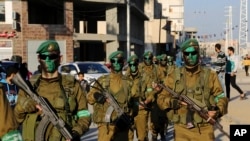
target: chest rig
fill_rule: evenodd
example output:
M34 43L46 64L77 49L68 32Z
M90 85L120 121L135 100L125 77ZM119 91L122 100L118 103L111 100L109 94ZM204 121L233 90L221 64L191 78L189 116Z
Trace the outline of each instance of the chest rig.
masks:
M74 77L72 77L68 75L59 75L59 79L60 91L62 97L63 97L66 113L67 114L66 117L67 118L66 121L68 124L72 126L72 113L73 109L70 107L76 107L71 105L75 105L75 103L72 103L71 96L72 96L74 87L75 81ZM30 81L35 91L39 87L41 76L39 73L38 75L32 76L32 79L31 77Z
M129 105L128 105L130 97L129 93L129 89L132 85L128 83L127 77L126 76L122 76L122 88L115 93L111 91L110 87L115 87L115 85L110 86L110 76L108 75L106 75L99 79L100 83L105 90L112 95L119 105L124 111L125 113L129 112ZM106 102L103 104L95 103L94 108L93 118L94 122L99 123L114 123L117 119L118 118L116 112L114 112L114 108Z
M187 96L200 107L207 110L211 108L211 107L215 105L214 96L210 94L209 81L210 72L211 70L207 68L203 67L200 68L200 72L196 74L192 74L192 75L196 75L196 80L187 80L187 73L184 67L180 67L175 69L175 74L174 79L173 90L181 95L185 95ZM187 122L187 116L190 114L186 113L191 110L188 106L181 105L179 109L173 110L172 111L168 113L169 118L173 120L173 122L177 123L186 124ZM189 116L192 116L193 123L199 124L206 123L206 121L201 117L200 117L198 113L195 112ZM186 84L188 83L194 83L192 84Z
M152 68L151 72L148 72L148 69L145 68L148 67L143 64L140 69L139 71L141 72L141 81L140 79L141 84L140 82L141 87L140 89L142 93L143 97L147 98L149 92L153 91L152 84L152 82L156 82L158 81L157 66L154 64L152 64L151 68L152 66Z

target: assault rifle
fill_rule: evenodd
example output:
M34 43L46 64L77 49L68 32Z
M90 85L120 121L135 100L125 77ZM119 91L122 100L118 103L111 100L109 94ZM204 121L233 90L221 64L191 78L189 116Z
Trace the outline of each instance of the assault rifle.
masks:
M208 115L208 110L204 107L202 107L196 104L192 99L185 95L181 95L175 92L171 89L163 84L160 83L156 84L165 90L172 94L172 96L178 98L186 103L187 103L188 107L195 111L199 114L199 116L206 120L206 121L217 128L225 135L229 138L230 138L230 136L227 132L226 133L223 129L222 125L217 121Z
M39 124L36 130L35 137L35 141L42 141L46 140L45 137L45 133L49 124L50 123L51 123L55 126L65 139L71 139L73 138L71 132L69 131L71 131L68 125L57 115L55 110L46 99L40 96L35 92L30 84L23 80L23 79L19 73L18 73L10 80L20 88L24 90L34 101L42 107L42 113L41 115L42 119Z
M118 117L117 121L115 121L116 126L120 129L123 129L128 127L129 129L133 130L132 127L132 120L130 116L126 114L122 108L121 108L116 100L113 96L113 95L106 91L99 82L99 81L95 79L91 79L90 82L90 84L94 82L95 83L101 88L99 88L94 86L90 86L100 91L104 96L107 100L110 105L110 106L107 111L108 112L111 114L114 111L112 110L116 111ZM112 115L106 115L105 118L106 122L110 122L110 116Z

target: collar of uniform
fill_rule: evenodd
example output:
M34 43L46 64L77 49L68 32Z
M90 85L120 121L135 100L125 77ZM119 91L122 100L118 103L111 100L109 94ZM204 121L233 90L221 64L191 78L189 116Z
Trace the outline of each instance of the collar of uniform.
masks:
M41 81L45 81L50 83L53 82L59 81L59 77L53 78L48 78L50 79L46 78L43 78L42 76Z
M200 72L201 70L201 66L199 65L196 66L191 68L188 68L186 65L185 69L188 74L196 74Z
M110 72L110 78L117 77L122 77L122 72L114 73L116 72Z
M129 74L129 76L131 79L135 79L140 77L140 74L138 69L134 78L132 74Z

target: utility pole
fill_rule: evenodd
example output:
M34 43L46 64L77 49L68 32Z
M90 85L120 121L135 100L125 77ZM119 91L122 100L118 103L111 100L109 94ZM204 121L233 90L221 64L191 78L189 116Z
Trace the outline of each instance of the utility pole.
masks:
M225 52L227 52L227 50L228 46L232 46L233 44L232 45L233 40L232 27L232 6L228 6L227 8L226 6L226 14L225 16L227 17L225 33Z
M126 9L127 13L127 61L130 56L130 0L127 0L127 11Z
M247 54L249 50L249 48L247 48L248 36L248 10L247 3L248 5L247 1L249 0L241 0L240 7L240 19L239 36L239 49L241 50L240 55L243 56L243 52L245 54Z

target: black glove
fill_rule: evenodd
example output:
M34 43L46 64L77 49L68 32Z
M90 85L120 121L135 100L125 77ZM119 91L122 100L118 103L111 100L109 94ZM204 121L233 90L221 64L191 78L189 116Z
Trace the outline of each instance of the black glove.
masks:
M106 100L105 96L102 94L98 92L95 92L93 95L96 101L101 104L105 104L104 103Z
M80 134L78 132L74 131L72 133L72 138L73 136L72 141L80 141Z

